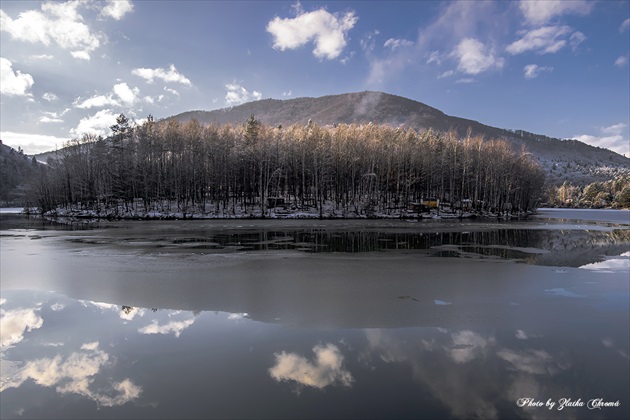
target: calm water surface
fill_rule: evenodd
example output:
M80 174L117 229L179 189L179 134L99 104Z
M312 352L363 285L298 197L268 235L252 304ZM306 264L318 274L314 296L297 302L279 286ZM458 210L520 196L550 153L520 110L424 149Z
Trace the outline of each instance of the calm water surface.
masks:
M168 221L62 225L0 213L1 233L1 413L1 418L630 418L630 375L629 352L630 212L544 210L531 220L515 222L473 221Z

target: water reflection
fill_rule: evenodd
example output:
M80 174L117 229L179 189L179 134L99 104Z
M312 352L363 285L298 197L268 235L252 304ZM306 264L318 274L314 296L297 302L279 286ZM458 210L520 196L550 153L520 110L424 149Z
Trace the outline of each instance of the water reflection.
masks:
M16 344L22 341L25 333L42 327L43 320L39 313L40 307L33 308L22 308L10 310L6 310L0 307L0 345L2 349ZM4 305L7 299L1 298L0 305Z
M577 332L572 326L579 318L561 316L551 331L537 331L514 320L500 328L488 329L485 323L472 328L325 329L288 328L252 321L248 312L223 313L149 309L101 302L76 301L54 293L11 291L2 296L2 322L12 320L21 339L2 349L2 418L66 417L79 413L84 417L154 418L167 417L271 417L296 418L308 413L320 417L359 416L363 418L407 417L424 418L626 418L629 412L627 371L629 367L627 325L614 311L603 311ZM563 411L541 407L518 407L517 400L524 398L558 401L562 398L620 400L620 407L604 407L597 411L582 407L565 407ZM27 321L14 322L20 312ZM129 319L120 316L133 313L138 315ZM395 300L416 305L411 299ZM82 401L94 404L90 410ZM29 330L25 325L40 325Z
M109 407L121 405L138 398L142 392L142 388L133 383L129 378L118 381L109 381L104 386L99 384L98 389L92 385L101 370L112 363L109 354L99 348L99 342L81 344L80 350L65 356L58 354L53 357L28 360L21 363L6 363L8 367L3 366L3 379L0 388L0 392L13 388L19 388L24 382L31 380L40 386L54 388L58 394L77 394L88 398L94 401L100 406Z
M630 236L628 230L583 228L566 230L496 226L477 231L473 225L462 225L450 233L439 227L405 230L398 224L361 229L355 224L326 226L313 223L307 228L243 227L197 223L134 225L119 229L69 232L2 231L1 356L1 417L166 418L295 418L299 417L424 418L630 418L628 284ZM549 408L516 405L519 398L558 402L561 398L619 400L622 405L593 410L583 407Z
M479 333L471 330L449 331L445 330L435 331L426 330L414 337L387 330L367 330L365 334L368 344L359 357L373 372L382 369L384 365L403 365L409 369L415 382L422 385L432 396L448 407L450 413L443 417L464 418L600 418L622 418L628 413L628 409L610 408L603 412L582 407L558 409L557 402L564 398L588 400L599 398L609 401L620 401L620 407L628 403L628 384L624 374L616 372L606 379L599 379L588 364L583 364L587 358L608 357L590 343L587 350L578 350L571 348L571 343L563 342L567 336L526 338L527 334L522 331L520 339L512 340L504 332L497 335ZM600 361L600 375L609 375L614 367L627 367L627 363L617 356ZM536 401L543 400L543 407L519 407L516 403L521 398L530 398ZM555 408L544 407L544 402L550 400L556 402ZM582 377L582 382L575 382L574 377ZM592 375L587 378L580 375Z
M333 385L338 385L347 387L351 386L354 379L351 373L343 367L343 363L344 357L336 345L329 343L325 345L316 345L312 350L316 357L312 362L297 354L284 352L274 354L276 361L275 365L269 369L270 376L277 381L293 381L298 384L312 387L320 389Z

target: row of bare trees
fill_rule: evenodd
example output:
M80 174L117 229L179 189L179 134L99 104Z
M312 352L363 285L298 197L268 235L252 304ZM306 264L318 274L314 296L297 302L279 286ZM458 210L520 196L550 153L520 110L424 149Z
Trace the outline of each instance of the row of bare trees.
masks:
M261 124L252 116L245 124L234 126L201 125L195 120L183 123L172 120L157 122L150 117L141 126L132 127L125 115L120 115L110 137L105 139L88 136L70 142L40 175L33 188L38 205L43 212L61 207L91 209L101 213L147 210L209 213L225 216L242 212L265 216L276 203L284 203L288 210L316 209L320 215L370 215L376 212L398 214L423 199L433 197L452 204L467 202L481 210L512 211L531 209L543 188L543 173L527 153L513 151L505 141L469 137L461 140L453 133L419 132L376 125L341 125L324 128L309 122L306 126L272 127Z

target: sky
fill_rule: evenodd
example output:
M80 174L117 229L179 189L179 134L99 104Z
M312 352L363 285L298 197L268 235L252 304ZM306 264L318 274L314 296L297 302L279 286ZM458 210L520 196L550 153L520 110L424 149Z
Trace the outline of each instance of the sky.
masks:
M288 99L365 91L382 91L419 101L452 115L507 129L520 129L557 138L574 138L592 145L607 148L630 157L630 1L473 1L196 1L142 0L42 2L1 0L0 5L0 140L31 155L60 148L69 140L89 134L106 136L120 113L140 124L149 114L158 119L192 110L214 110L260 99Z

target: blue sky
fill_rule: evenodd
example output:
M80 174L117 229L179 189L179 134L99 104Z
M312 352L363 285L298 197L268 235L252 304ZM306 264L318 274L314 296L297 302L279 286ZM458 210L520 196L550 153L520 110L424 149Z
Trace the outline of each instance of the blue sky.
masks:
M40 2L3 0L0 4L1 107L0 136L4 143L31 154L61 147L66 140L88 133L106 136L117 115L123 113L139 122L149 114L161 118L190 110L212 110L263 98L289 99L376 89L420 101L451 115L473 119L492 126L530 131L555 137L577 139L630 156L630 69L630 1L621 1L415 1L301 1L100 1Z

